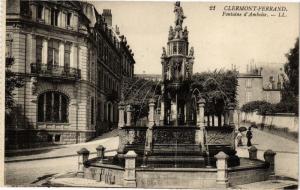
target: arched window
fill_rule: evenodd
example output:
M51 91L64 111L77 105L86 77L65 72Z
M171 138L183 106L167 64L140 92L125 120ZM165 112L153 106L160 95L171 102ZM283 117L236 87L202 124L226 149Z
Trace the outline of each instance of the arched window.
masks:
M59 92L51 91L49 91L42 94L38 97L38 122L46 122L63 123L67 123L68 121L68 109L69 101L67 96Z

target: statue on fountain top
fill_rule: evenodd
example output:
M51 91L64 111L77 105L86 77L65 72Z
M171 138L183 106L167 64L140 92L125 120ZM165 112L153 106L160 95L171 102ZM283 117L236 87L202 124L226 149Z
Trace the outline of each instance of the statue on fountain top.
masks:
M178 0L175 4L174 13L175 11L175 28L180 28L181 30L182 26L183 20L186 18L183 13L183 10L181 6L180 7L180 3Z

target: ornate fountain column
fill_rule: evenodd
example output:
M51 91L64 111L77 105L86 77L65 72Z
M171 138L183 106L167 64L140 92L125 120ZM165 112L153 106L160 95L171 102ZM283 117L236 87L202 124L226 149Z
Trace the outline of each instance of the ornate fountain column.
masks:
M132 110L133 112L131 105L127 105L126 109L127 107L126 112L127 110L127 117L126 126L131 126L132 124L131 120L132 122Z
M178 120L177 122L178 117L177 108L177 104L176 100L174 101L173 99L171 102L171 121L172 121L174 126L177 126L178 124Z
M201 149L203 150L205 149L204 144L204 129L205 125L204 118L205 118L204 113L205 99L201 98L200 98L197 103L198 107L197 118L197 126L200 129L196 130L196 137L195 141L196 143L201 145Z
M165 120L165 110L164 101L161 101L160 116L160 124L162 127L165 123L164 124Z

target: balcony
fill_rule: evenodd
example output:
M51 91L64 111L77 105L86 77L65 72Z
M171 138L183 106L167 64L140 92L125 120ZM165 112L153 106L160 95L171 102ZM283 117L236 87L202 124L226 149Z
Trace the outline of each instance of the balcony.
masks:
M38 77L49 78L61 80L67 80L76 81L80 79L81 78L81 74L80 69L72 68L64 66L57 66L41 64L36 63L32 63L31 66L31 73L34 74L38 75Z

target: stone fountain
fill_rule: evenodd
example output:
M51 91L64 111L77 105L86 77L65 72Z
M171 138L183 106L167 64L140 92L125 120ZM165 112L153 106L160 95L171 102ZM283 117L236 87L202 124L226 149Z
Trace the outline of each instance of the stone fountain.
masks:
M226 187L233 185L265 180L274 170L274 157L268 155L265 162L256 159L256 151L252 152L250 159L240 158L236 155L235 144L234 103L227 102L223 120L221 126L212 126L205 120L204 109L206 103L204 98L198 93L191 89L191 78L193 74L194 54L193 47L189 48L188 33L187 27L182 26L185 17L180 3L176 1L174 10L175 14L175 27L170 27L167 46L163 51L161 58L162 70L162 93L159 100L149 99L149 113L147 126L137 126L133 124L133 110L131 105L126 105L122 100L119 104L119 143L117 154L109 157L104 155L104 148L100 147L97 151L99 152L97 157L88 160L85 150L78 153L81 161L79 174L85 177L113 184L117 184L126 187L157 188L193 188Z

